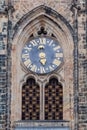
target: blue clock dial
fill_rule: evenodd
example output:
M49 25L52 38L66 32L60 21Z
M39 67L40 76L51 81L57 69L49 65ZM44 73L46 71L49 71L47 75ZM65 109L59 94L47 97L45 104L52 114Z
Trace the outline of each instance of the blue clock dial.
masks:
M25 66L28 70L32 71L38 74L45 74L53 71L59 67L63 61L63 51L60 45L57 41L50 38L45 37L41 37L39 38L35 38L35 39L30 41L25 44L22 50L22 54L21 55L22 61Z

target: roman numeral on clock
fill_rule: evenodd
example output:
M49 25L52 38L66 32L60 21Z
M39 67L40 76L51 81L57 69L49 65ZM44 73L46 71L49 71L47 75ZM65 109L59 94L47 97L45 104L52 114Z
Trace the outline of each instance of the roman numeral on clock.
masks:
M58 57L63 57L63 53L56 53L55 56Z
M41 66L40 69L40 73L46 73L45 69L43 69L45 68Z
M51 40L49 44L49 46L51 46L53 42L53 40Z
M30 59L29 59L25 61L24 62L25 66L27 66L27 68L32 64Z
M60 47L61 46L57 46L52 49L55 50L55 51L59 49Z
M50 71L53 71L55 69L51 66L49 66Z
M53 64L59 66L61 62L62 61L60 61L56 59L54 59Z
M39 44L34 40L30 41L30 42L33 46L37 46Z
M29 58L29 54L22 54L22 58L26 59Z
M34 64L29 66L32 68L29 70L36 72L37 70L37 66Z
M40 44L46 44L46 38L39 38Z

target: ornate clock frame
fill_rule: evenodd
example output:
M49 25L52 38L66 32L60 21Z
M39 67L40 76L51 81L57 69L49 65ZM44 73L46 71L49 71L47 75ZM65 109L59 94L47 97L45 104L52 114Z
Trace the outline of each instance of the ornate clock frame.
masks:
M21 53L21 64L27 71L31 71L32 73L41 74L47 74L51 72L59 69L63 63L63 52L62 48L59 43L56 39L57 38L49 37L45 35L46 36L33 37L26 42L28 43L25 43Z

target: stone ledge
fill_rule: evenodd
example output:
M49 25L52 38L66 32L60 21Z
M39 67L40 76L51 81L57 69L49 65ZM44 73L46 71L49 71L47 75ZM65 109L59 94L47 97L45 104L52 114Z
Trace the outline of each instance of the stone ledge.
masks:
M55 120L49 120L51 121L47 120L43 121L44 120L39 120L35 121L36 120L32 121L18 121L14 123L14 127L45 127L43 126L50 127L48 126L53 127L53 126L56 127L63 126L61 127L65 126L64 127L66 126L69 127L70 126L70 122L69 121L61 120L56 121L58 120L53 121Z

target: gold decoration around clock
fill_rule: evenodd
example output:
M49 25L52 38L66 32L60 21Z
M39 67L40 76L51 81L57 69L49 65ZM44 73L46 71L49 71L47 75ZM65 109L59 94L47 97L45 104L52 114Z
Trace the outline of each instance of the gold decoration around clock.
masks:
M46 55L46 54L42 52L40 54L39 52L40 62L43 66L44 65L46 64L46 57L45 59Z
M37 48L40 49L44 49L44 47L45 46L41 45Z

